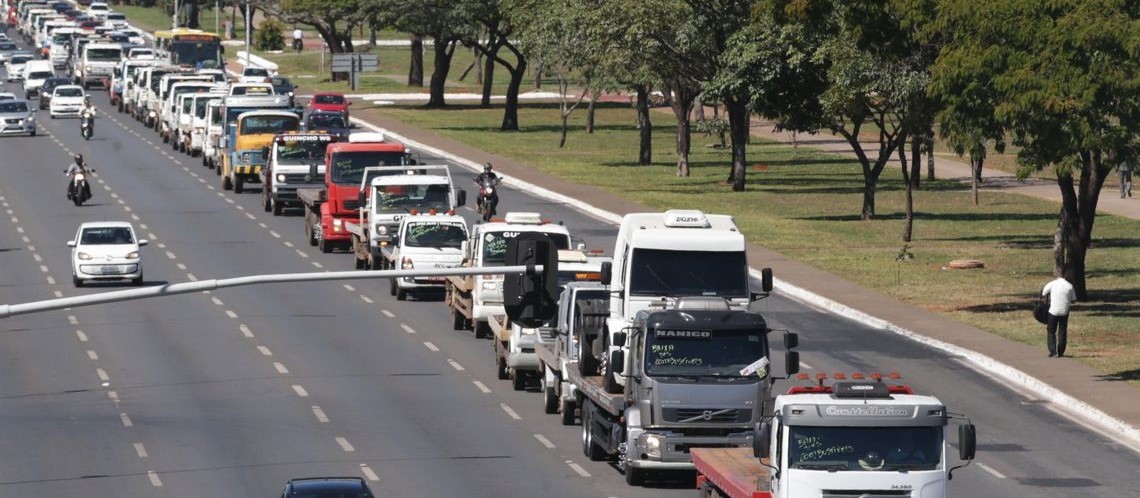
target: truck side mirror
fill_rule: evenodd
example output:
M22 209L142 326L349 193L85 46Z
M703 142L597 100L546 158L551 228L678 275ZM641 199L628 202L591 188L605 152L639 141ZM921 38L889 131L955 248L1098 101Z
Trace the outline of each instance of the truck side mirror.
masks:
M611 280L612 272L612 262L607 262L601 263L600 274L601 274L600 279L604 285L608 285Z
M367 199L366 191L362 190L358 192L357 203L358 201L358 207L362 209L365 207Z
M456 197L456 207L463 207L466 203L466 192L464 189L458 188L455 193Z
M784 335L784 348L788 350L794 349L798 347L798 334L791 332L786 332Z
M611 352L609 368L616 374L624 374L625 353L622 349Z
M976 451L976 427L972 424L959 425L959 458L962 460L970 460L974 459Z
M761 277L762 289L765 292L771 292L773 288L773 273L771 268L763 268L761 271L762 279Z
M270 155L270 147L266 146L261 149L261 158L264 160L268 160L268 159Z
M770 422L763 422L754 428L753 439L753 453L756 458L768 458L770 454L771 436L772 427Z
M788 377L799 373L800 369L800 363L799 352L795 351L785 351L785 372Z
M613 346L621 348L625 346L627 337L625 332L616 332L612 334L611 339Z

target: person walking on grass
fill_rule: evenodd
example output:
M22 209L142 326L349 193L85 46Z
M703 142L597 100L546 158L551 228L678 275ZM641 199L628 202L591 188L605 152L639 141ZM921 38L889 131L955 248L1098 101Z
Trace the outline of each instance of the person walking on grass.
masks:
M1118 169L1120 177L1120 198L1132 197L1132 181L1133 165L1131 160L1125 160L1119 164Z
M1047 341L1049 352L1049 357L1063 357L1067 342L1067 330L1068 318L1071 304L1076 300L1075 291L1073 285L1058 274L1056 279L1046 284L1041 293L1042 298L1048 296L1050 300L1049 313L1047 321Z

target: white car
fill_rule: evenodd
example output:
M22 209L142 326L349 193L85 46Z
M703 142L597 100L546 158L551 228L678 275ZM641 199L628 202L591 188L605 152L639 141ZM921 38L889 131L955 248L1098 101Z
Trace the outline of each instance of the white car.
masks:
M271 75L269 70L260 67L247 66L243 70L239 80L242 83L269 83Z
M104 18L110 11L110 9L106 3L102 2L92 2L87 10L87 14L93 17L98 18Z
M127 53L127 59L152 59L156 58L156 54L154 50L148 47L131 47Z
M6 69L6 77L8 82L22 81L24 68L27 62L34 59L33 55L27 52L20 52L11 55L5 65Z
M82 110L87 97L87 95L82 87L78 85L59 85L53 91L49 106L49 115L53 119L59 116L78 116Z
M133 285L141 285L143 281L143 271L140 247L147 245L148 241L144 239L137 239L132 225L127 222L90 222L80 225L73 240L67 242L72 249L72 262L73 282L76 287L81 287L86 281L130 280Z
M143 45L146 43L146 39L143 35L141 31L131 28L119 28L118 31L125 34L129 37L129 43L132 45Z

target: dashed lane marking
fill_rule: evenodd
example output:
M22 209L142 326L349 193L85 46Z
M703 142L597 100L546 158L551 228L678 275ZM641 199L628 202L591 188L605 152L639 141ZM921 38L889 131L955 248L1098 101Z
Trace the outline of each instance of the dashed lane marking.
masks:
M165 249L167 246L163 243L158 243L157 246L162 249ZM148 236L152 239L156 239L157 237L156 235L152 233L148 233Z
M424 346L428 349L434 352L438 352L440 349L432 343L430 342L423 342Z
M148 477L153 487L162 487L163 484L157 473L153 471L148 471Z
M87 342L88 340L88 336L81 330L76 330L76 334L80 342Z
M309 255L303 251L299 249L296 249L297 254L301 256L303 258L309 258Z
M274 367L278 373L283 374L288 374L289 370L282 363L278 362L274 362Z
M239 328L243 335L247 338L254 338L254 335L247 325L243 324L239 324Z
M252 219L250 220L255 220L256 218L253 214L246 212L245 214L247 218Z
M315 261L311 261L311 263L314 267L319 268L323 268L323 265L319 262Z
M215 305L222 306L224 305L223 301L218 298L215 296L211 296L211 300Z
M369 297L365 295L359 295L360 299L366 303L367 303L371 304L375 302Z
M515 420L521 420L521 418L510 406L505 403L500 403L500 406L506 414Z
M225 310L226 315L230 318L233 319L239 318L237 314L231 310Z
M199 280L198 279L195 275L191 273L187 273L187 276L188 280L195 281Z
M337 437L336 440L337 442L345 452L355 452L355 448L351 445L347 439L343 437Z
M38 262L42 262L42 258L38 253L34 253L33 256L34 259Z
M485 384L480 381L474 379L473 383L480 391L486 394L488 394L492 392L490 388L488 388Z
M68 315L67 318L69 324L74 325L78 324L78 320L76 316L72 315Z
M49 271L48 267L43 265L40 265L40 268L43 273L48 273Z
M181 263L177 263L176 266L181 270L185 271L187 268L185 264Z
M272 352L271 351L268 347L264 346L257 346L258 351L264 356L272 356Z
M148 458L148 453L143 443L134 443L133 445L139 458Z
M382 310L380 310L382 314L389 318L394 318L395 316L393 313L388 310L384 309Z
M347 290L351 292L357 290L352 285L348 284L343 284L343 287Z
M125 413L120 413L120 419L123 426L128 428L133 426L133 423L129 416Z
M278 233L272 230L271 229L269 233L275 238L281 238L281 235Z
M258 223L261 228L266 229L268 228L268 224L267 226L264 222L260 222Z
M54 290L53 292L56 298L57 297L64 297L64 295L62 291L58 290Z
M107 394L109 398L112 402L116 404L120 402L120 399L116 391L111 390L107 392Z
M578 464L571 461L567 461L568 466L578 474L582 477L588 478L592 476L583 468Z
M464 367L454 360L452 359L447 359L447 361L455 370L460 371L464 371L465 369Z
M308 397L308 394L306 390L300 385L293 385L292 388L296 394L300 397L305 398L303 397Z
M86 353L90 360L97 361L99 358L97 352L93 350L87 350Z
M377 474L366 464L360 464L361 471L369 481L378 482L379 478Z
M399 324L403 330L410 334L415 334L416 332L413 328L408 325L404 323Z
M56 283L55 279L51 276L49 274L46 278L47 283L50 285L55 285Z
M109 382L109 377L105 370L101 368L97 368L96 371L97 375L101 381L105 382Z
M549 449L553 449L557 447L547 438L541 434L534 434L534 437L542 444Z
M314 415L320 423L328 423L329 419L323 410L317 405L313 405L311 408Z
M284 241L283 244L287 247L291 248L295 246L294 245L293 243L288 241Z
M978 466L987 472L991 474L1000 479L1006 479L1005 475L993 468L980 462L975 462L977 466Z
M164 252L168 258L172 260L177 259L176 255L172 252L168 250Z
M149 229L147 225L145 224L140 224L140 229L144 230L148 230Z

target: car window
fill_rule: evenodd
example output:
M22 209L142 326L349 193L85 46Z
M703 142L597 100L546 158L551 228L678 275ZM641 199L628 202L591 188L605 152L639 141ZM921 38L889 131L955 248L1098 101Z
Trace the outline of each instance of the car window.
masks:
M81 238L80 244L85 245L109 245L132 244L134 241L130 229L126 227L92 227L84 229Z
M248 76L268 76L268 71L264 69L260 68L246 68L243 73L243 75Z
M78 88L57 88L55 92L56 92L56 96L69 97L82 97L84 94L82 89Z
M0 103L0 113L21 113L28 112L28 107L25 101L12 101L10 102L4 101Z
M314 101L319 104L344 104L344 98L340 96L332 95L318 95L314 97Z
M17 48L15 44L10 42L5 42L7 43L0 43L0 50L6 50L4 51L12 50L16 50Z
M0 94L0 101L11 100L15 100L15 96L10 94Z

